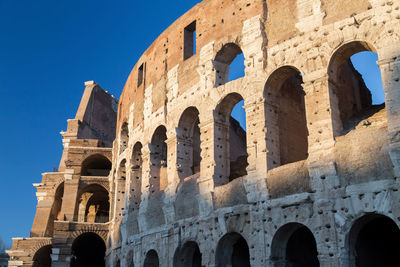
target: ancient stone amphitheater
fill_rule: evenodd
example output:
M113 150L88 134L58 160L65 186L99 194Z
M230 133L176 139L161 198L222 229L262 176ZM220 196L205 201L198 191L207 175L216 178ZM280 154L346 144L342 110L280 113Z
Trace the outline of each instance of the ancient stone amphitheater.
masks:
M84 94L75 118L68 121L67 132L62 132L64 149L58 172L44 173L41 183L36 184L38 203L30 238L13 238L9 266L172 266L176 267L227 266L400 266L400 222L400 0L204 0L181 17L156 39L136 64L127 81L119 102L93 82L86 82ZM373 106L370 92L350 61L351 56L362 51L377 52L385 96L385 105ZM229 81L230 63L243 52L245 77ZM246 132L230 115L234 106L243 100L246 117Z

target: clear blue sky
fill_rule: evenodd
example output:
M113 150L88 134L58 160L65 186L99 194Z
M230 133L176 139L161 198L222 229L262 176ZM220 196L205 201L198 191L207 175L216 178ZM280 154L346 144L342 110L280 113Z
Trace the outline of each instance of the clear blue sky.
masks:
M36 204L35 188L31 184L41 182L41 173L50 171L59 164L62 148L60 131L66 130L66 120L74 117L84 88L83 81L94 80L105 89L118 97L131 70L138 58L164 29L201 0L169 1L154 0L150 1L129 1L71 0L65 1L43 0L0 0L0 112L1 116L0 149L1 184L0 191L0 237L10 246L12 237L28 237L34 216Z

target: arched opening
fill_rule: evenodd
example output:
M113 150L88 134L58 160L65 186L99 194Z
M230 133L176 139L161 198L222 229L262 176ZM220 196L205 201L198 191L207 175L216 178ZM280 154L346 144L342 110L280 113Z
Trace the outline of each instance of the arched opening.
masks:
M133 258L133 251L129 251L129 252L126 259L126 266L129 267L134 267Z
M302 85L302 76L298 70L290 66L286 66L278 69L271 74L266 83L264 92L264 96L266 100L265 105L265 116L267 131L267 151L268 169L272 169L279 166L307 159L308 155L308 133L305 106L305 95Z
M138 141L134 146L132 154L131 163L131 168L130 191L130 211L138 211L140 206L141 198L142 173L142 144Z
M271 255L271 259L275 266L284 266L291 267L289 266L308 267L319 267L318 255L315 238L310 230L304 225L297 223L290 223L281 227L276 233L273 239L271 247L272 248Z
M33 267L51 267L51 260L52 246L50 245L46 245L38 250L35 254L33 258Z
M115 204L116 202L116 213L117 217L120 217L125 209L125 199L126 193L125 195L126 185L126 159L123 159L120 164L118 170L118 174L115 182L116 184L116 196L115 194L116 199Z
M218 105L214 111L215 127L214 135L215 145L214 159L216 163L215 170L214 184L217 186L224 185L237 178L247 174L246 167L248 166L247 159L247 152L246 131L241 126L239 122L231 116L232 111L237 104L243 100L242 96L236 93L231 93L224 98Z
M378 58L374 48L365 42L354 41L346 44L341 47L333 54L328 67L330 98L332 113L333 132L335 137L337 136L344 135L353 129L360 121L372 116L376 113L384 109L384 95L381 74L377 65L373 60ZM363 78L373 77L375 84L363 79ZM373 87L368 89L366 81ZM362 76L359 72L364 72Z
M78 221L80 222L101 223L105 223L109 221L109 211L110 207L109 200L109 195L107 190L103 186L95 184L93 184L84 188L80 194L78 205Z
M128 145L129 139L129 134L128 123L124 122L121 128L120 139L120 154L125 151Z
M159 265L159 260L157 252L155 250L151 250L147 252L144 262L144 267L158 267Z
M390 267L400 266L400 257L398 253L400 249L400 230L394 221L386 216L375 214L371 214L362 217L355 222L349 233L348 240L350 259L350 266L365 267L373 267L375 266Z
M49 225L47 228L47 236L52 236L54 229L54 221L64 220L61 216L61 211L62 203L64 192L64 182L62 182L57 188L54 196L54 200L50 214Z
M174 260L174 267L201 267L202 265L201 255L200 250L196 242L191 241L187 241L182 247L177 249L175 253Z
M240 234L236 233L231 233L224 235L218 243L216 254L216 267L250 267L250 259L249 248L246 241Z
M71 267L90 267L88 266L104 267L105 263L104 259L105 255L106 247L102 238L96 234L90 232L82 234L75 239L72 244L71 251Z
M200 172L200 167L201 156L200 141L199 114L197 108L193 107L188 107L183 113L180 119L179 124L177 130L177 162L179 166L178 171L179 178L183 179Z
M120 260L118 259L115 266L117 267L121 267Z
M82 176L99 176L104 177L108 176L112 166L111 162L104 156L99 154L97 154L91 156L87 158L82 162L81 173Z
M217 87L226 83L244 76L245 75L244 71L245 69L243 52L239 46L233 43L228 43L223 46L221 50L217 54L213 62L216 73L216 87Z
M152 194L163 190L167 187L168 183L167 178L167 148L166 139L167 141L166 128L163 126L159 126L155 131L152 137L150 147L150 159L151 163L150 172L151 175L150 180L150 194Z

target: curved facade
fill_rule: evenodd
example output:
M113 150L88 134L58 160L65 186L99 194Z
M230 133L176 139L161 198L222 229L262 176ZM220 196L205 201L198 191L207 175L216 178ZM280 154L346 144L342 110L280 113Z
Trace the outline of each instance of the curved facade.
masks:
M49 196L52 211L61 206L61 213L49 218L49 226L27 241L15 240L10 255L17 257L18 244L41 238L43 246L52 244L52 266L67 266L79 258L72 248L74 240L89 232L98 234L105 241L105 266L398 266L400 259L396 254L400 217L399 202L400 125L400 2L379 0L335 1L316 0L278 1L266 0L228 1L207 0L198 4L169 27L146 51L131 72L119 101L117 120L106 123L102 129L117 128L114 143L93 158L107 166L103 158L111 159L107 184L102 191L97 186L81 187L88 173L105 173L103 169L84 156L76 160L83 167L75 168L68 166L66 150L76 141L87 143L110 139L103 136L77 135L76 140L64 134L63 176L63 197ZM377 52L385 94L385 105L372 106L371 94L350 60L350 56L363 51ZM229 80L230 63L240 54L244 56L245 76L235 80ZM246 132L230 116L233 107L243 99L246 116ZM109 193L109 219L106 223L98 211L106 207L104 189ZM23 264L29 261L28 255L10 259ZM73 182L78 193L72 196L69 189ZM82 150L84 155L96 145L92 143Z

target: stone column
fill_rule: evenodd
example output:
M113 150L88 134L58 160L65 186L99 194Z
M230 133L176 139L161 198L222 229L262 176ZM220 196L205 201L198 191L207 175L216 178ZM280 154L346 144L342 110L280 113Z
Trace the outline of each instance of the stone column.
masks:
M61 211L61 216L64 220L69 221L75 221L77 220L77 216L75 216L76 206L77 208L76 202L78 201L79 179L79 175L75 175L67 173L67 174L63 175L65 176L64 191L63 199Z
M383 86L385 93L385 98L388 126L389 152L390 157L394 167L394 173L396 177L400 177L400 57L399 56L381 60L378 63L381 70L382 76Z
M174 203L176 196L176 189L178 185L179 181L177 170L177 140L176 135L166 140L168 154L167 157L167 169L168 185L165 191L164 200L164 204L162 208L164 214L165 224L169 224L175 221L175 214Z
M202 159L200 163L200 176L198 180L199 190L199 194L198 198L200 216L206 216L212 212L213 208L214 174L215 161L214 160L214 121L212 119L199 124L200 131L201 147L201 157Z
M150 184L149 179L151 179L150 170L151 170L150 153L150 145L148 144L149 145L144 145L142 149L142 161L143 159L142 171L141 200L138 217L138 221L139 227L140 232L146 230L147 225L146 218L145 214L146 214L148 204L148 200L150 196Z
M266 126L265 124L264 99L261 95L258 99L257 96L250 98L245 100L246 120L246 131L248 160L247 177L244 182L248 197L248 201L251 202L256 201L260 199L260 193L268 194L266 183L267 171Z

